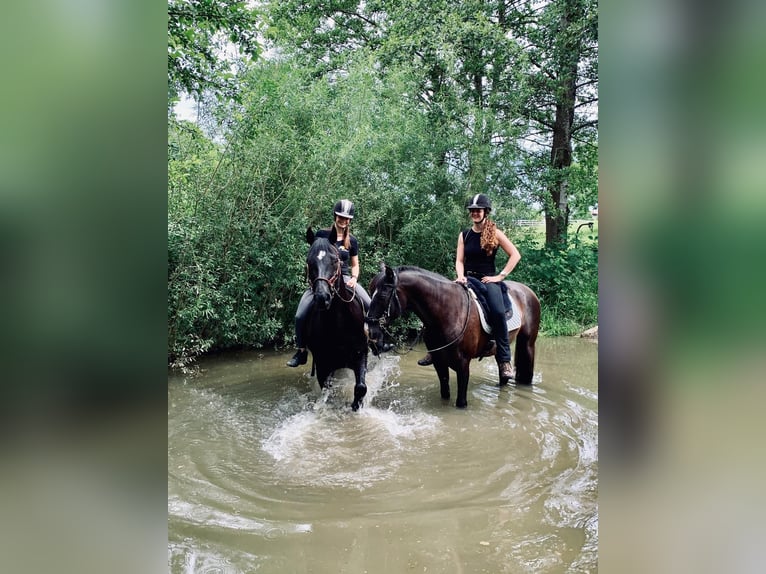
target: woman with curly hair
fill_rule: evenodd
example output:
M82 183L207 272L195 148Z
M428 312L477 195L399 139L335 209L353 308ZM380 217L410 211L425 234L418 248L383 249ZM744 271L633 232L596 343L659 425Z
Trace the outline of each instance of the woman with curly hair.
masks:
M495 359L498 365L500 378L512 378L510 346L506 327L505 308L501 283L522 258L516 247L489 217L491 210L491 202L485 194L476 194L469 200L467 207L472 223L471 227L463 230L458 236L455 269L458 283L466 283L468 277L473 277L482 282L487 287L487 299L490 309L489 320L496 343ZM508 260L500 273L496 273L495 258L499 247L508 255ZM433 363L429 353L417 363L424 366Z

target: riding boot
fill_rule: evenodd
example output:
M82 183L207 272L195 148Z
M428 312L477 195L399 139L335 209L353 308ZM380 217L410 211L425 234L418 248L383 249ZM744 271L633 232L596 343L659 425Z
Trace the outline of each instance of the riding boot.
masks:
M431 354L427 353L425 356L417 361L417 364L421 366L428 366L433 364L433 359Z
M511 380L515 378L515 374L510 362L503 362L498 364L499 375L499 379L500 385L507 384Z
M307 359L308 353L306 349L298 349L292 358L286 363L288 367L297 367L307 363Z
M305 323L313 302L313 295L310 289L306 289L302 296L295 314L295 341L297 350L293 357L286 363L288 367L297 367L306 363L308 354L306 349L305 336Z

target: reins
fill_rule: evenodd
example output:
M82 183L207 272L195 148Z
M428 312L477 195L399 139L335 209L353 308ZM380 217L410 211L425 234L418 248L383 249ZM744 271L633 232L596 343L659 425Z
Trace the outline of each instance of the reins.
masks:
M467 329L468 324L470 319L471 303L470 296L467 291L468 287L464 286L463 287L466 297L467 305L465 321L462 329L459 335L449 343L440 347L433 349L427 349L427 352L430 353L442 350L449 347L457 342L462 339Z

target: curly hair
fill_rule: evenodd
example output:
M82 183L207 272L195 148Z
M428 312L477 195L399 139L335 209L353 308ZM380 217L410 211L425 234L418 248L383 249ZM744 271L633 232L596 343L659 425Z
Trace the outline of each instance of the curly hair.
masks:
M481 248L485 251L487 255L491 255L494 250L498 247L499 243L496 236L496 226L495 222L486 217L484 225L481 235L480 242Z

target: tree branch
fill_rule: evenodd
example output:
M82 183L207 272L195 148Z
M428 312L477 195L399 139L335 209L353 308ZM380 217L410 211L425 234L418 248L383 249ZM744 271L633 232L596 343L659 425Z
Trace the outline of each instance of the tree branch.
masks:
M587 121L572 127L571 132L572 135L585 128L590 127L594 127L598 126L598 119L595 120Z

